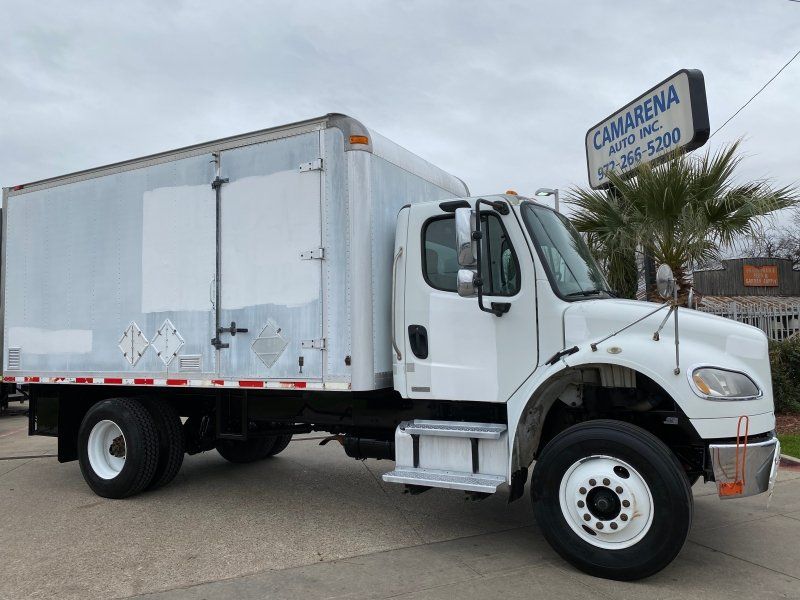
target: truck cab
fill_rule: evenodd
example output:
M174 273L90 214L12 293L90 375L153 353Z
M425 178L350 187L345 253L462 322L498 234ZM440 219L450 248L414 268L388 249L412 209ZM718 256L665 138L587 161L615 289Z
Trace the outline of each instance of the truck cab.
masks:
M504 403L507 428L500 432L483 430L480 423L463 424L458 432L450 422L410 421L398 427L395 441L397 467L383 479L409 485L459 488L490 493L507 481L512 498L520 496L531 465L535 465L531 486L537 516L550 542L561 554L585 570L616 578L637 577L663 563L647 548L647 565L633 557L654 529L668 531L659 514L668 513L675 527L670 534L672 556L680 549L690 524L691 484L700 479L716 482L723 500L772 491L779 454L775 426L766 336L754 327L685 309L668 297L663 304L619 299L610 289L582 238L562 214L524 197L508 194L415 204L403 208L398 215L393 268L393 370L395 391L407 398ZM590 558L591 547L614 550L608 563ZM650 479L648 468L664 472ZM658 498L668 488L672 499Z

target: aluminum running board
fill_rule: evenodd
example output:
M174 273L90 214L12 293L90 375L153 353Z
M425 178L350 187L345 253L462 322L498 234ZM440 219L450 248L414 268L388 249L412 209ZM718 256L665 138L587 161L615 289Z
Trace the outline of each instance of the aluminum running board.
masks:
M431 487L444 488L486 493L495 493L500 485L506 482L505 477L494 475L478 474L416 468L400 468L382 475L385 482Z
M401 429L411 435L428 435L446 437L497 439L507 430L507 426L503 424L442 421L415 420L401 424Z

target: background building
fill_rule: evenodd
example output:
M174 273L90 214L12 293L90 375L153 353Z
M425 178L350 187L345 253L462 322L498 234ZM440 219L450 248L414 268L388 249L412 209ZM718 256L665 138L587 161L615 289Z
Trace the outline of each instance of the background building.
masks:
M782 340L800 333L800 271L796 270L790 260L774 258L743 258L723 260L720 268L694 271L693 278L695 294L694 305L698 310L726 317L758 327L764 331L771 340Z

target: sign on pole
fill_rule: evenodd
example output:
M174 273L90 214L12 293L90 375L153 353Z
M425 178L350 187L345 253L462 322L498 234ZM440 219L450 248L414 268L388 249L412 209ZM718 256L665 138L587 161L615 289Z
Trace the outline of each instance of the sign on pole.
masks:
M594 190L611 185L606 174L612 170L623 177L640 164L664 160L676 151L687 152L703 145L709 139L710 129L703 73L698 70L682 69L587 131L586 138L587 165L590 185Z

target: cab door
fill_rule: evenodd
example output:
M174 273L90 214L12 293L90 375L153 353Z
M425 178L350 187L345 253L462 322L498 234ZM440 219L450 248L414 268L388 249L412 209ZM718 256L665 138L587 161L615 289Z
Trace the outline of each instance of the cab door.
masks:
M456 247L454 212L443 210L438 204L413 205L409 212L405 274L404 314L402 337L405 351L398 367L405 373L405 395L411 398L488 401L506 401L516 389L535 369L537 362L536 314L533 259L513 211L505 217L491 211L482 211L483 245L484 305L502 301L510 305L509 311L500 317L481 311L476 298L460 297L456 290L458 266Z

